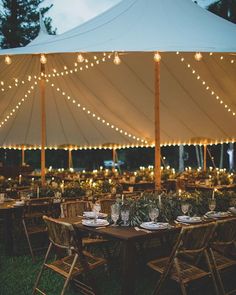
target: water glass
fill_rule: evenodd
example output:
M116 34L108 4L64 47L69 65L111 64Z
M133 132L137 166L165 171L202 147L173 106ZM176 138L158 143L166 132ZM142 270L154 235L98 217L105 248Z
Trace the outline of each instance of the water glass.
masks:
M124 226L128 226L128 223L127 223L129 219L129 210L122 210L121 213L121 218L124 224Z
M97 202L93 205L94 219L95 224L97 221L98 216L101 209L101 207L100 203Z
M159 215L159 209L154 207L150 207L149 210L149 216L152 222L154 223L155 219L157 219Z
M111 217L114 223L113 226L117 226L117 224L116 224L119 218L120 209L118 204L114 204L112 205L111 206Z
M181 209L184 215L186 215L188 212L190 208L190 204L185 202L181 204Z
M212 200L209 200L208 206L209 204L209 209L211 212L215 210L216 206L216 200L214 199L210 199Z

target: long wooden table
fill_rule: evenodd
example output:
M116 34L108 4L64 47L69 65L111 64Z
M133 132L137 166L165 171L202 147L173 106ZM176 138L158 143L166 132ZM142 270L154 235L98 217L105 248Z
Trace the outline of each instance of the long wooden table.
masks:
M137 231L131 227L124 227L120 226L116 227L109 226L105 228L97 229L93 227L88 227L81 224L81 218L64 218L60 220L71 224L81 233L89 234L97 236L101 236L107 239L117 240L122 243L122 278L123 278L121 294L124 295L135 295L135 286L136 268L135 270L136 262L136 252L135 243L145 241L156 238L160 238L164 235L168 235L181 229L179 226L173 227L170 229L159 230L148 233L141 231Z

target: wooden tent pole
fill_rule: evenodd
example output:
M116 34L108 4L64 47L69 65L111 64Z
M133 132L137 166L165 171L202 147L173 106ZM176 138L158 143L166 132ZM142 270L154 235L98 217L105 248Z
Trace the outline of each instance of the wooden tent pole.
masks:
M160 141L160 62L155 61L155 106L154 104L155 112L155 189L160 191L161 187L161 160Z
M204 144L204 161L203 170L206 171L207 167L206 162L207 164L207 146L208 145Z
M41 63L41 81L40 85L41 99L41 183L43 187L45 184L45 153L46 135L46 118L45 99L45 65Z
M112 153L113 166L112 170L115 170L116 156L116 148L114 147L113 146Z
M72 168L73 168L72 154L72 150L70 147L68 150L68 163L69 169Z
M25 152L24 145L22 145L22 158L21 161L22 159L21 164L23 167L25 163Z

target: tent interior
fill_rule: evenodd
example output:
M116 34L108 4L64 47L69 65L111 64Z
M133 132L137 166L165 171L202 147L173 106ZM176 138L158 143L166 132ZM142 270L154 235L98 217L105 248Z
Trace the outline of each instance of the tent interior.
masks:
M126 0L95 18L61 35L55 36L48 36L43 28L40 32L39 36L26 47L0 51L2 68L0 75L0 147L16 147L27 146L40 147L41 143L41 83L45 79L46 109L46 147L73 146L82 148L114 146L118 147L141 146L152 146L155 142L154 125L155 75L153 53L157 50L161 53L160 72L160 125L162 145L183 144L212 144L222 142L235 141L236 100L235 96L236 58L236 46L235 42L236 26L210 13L188 0L148 0ZM40 53L47 59L44 77L40 71ZM194 53L202 51L202 61L194 60ZM4 64L5 55L10 55L11 64ZM118 55L121 61L119 65L114 65L114 58ZM77 58L80 51L85 60L78 63Z

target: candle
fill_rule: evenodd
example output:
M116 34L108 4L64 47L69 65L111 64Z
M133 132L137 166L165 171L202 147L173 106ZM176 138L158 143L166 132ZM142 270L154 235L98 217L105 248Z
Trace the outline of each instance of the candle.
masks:
M161 195L158 196L159 200L159 206L160 208L162 204Z
M124 203L124 194L122 194L122 206Z
M218 189L214 188L212 194L212 200L216 199L215 198L215 193L217 190Z
M21 185L22 179L22 175L19 175L19 185Z
M178 195L181 196L182 190L180 188L178 191Z
M40 190L39 189L39 185L37 188L37 198L39 198L39 194Z
M64 180L62 180L61 189L62 193L64 193Z

